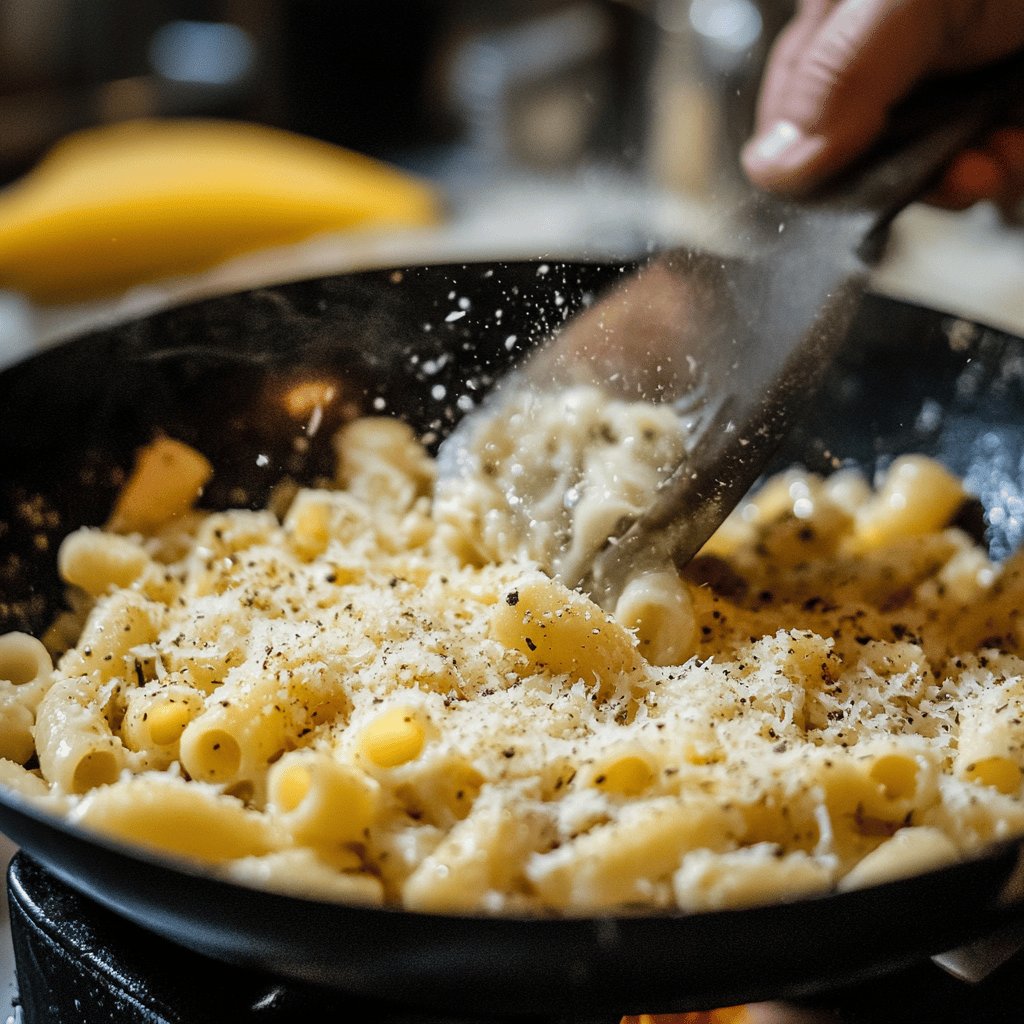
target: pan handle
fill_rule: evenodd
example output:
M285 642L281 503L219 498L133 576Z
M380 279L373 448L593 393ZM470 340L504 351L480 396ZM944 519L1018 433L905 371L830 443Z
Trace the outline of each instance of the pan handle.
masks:
M948 974L970 984L978 984L1024 948L1024 920L1015 920L989 935L968 944L932 957L932 961ZM1024 899L1024 843L1017 847L1015 863L1001 892L999 902L1005 907L1022 907Z
M978 984L1021 951L1024 947L1024 922L1017 922L979 940L932 957L932 962L948 974L968 984Z

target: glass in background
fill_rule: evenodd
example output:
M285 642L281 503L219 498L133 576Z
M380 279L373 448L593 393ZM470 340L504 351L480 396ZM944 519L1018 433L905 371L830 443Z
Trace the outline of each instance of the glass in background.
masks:
M646 171L654 185L704 203L733 200L748 190L739 168L738 154L752 127L760 77L771 41L793 11L793 0L653 0L649 6L657 26L658 47L651 68Z

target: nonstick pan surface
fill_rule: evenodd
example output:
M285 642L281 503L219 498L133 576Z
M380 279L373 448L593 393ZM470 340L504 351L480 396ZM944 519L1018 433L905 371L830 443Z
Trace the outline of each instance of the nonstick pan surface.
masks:
M81 337L0 373L0 628L41 632L63 600L54 564L61 536L80 525L104 522L136 448L161 431L202 449L217 468L204 504L259 507L283 475L310 481L331 471L330 433L339 423L361 413L386 412L406 417L434 444L522 351L623 272L619 265L513 263L427 267L351 274L217 298ZM0 829L66 882L141 925L204 954L367 996L461 1014L588 1016L677 1011L773 997L794 997L884 972L981 936L1021 918L1019 843L1005 843L973 861L869 889L744 910L688 915L523 919L431 915L310 901L236 886L193 867L87 835L0 793ZM965 478L984 506L990 548L1001 556L1021 542L1024 526L1024 340L911 306L868 296L859 314L847 354L777 461L825 470L847 459L871 468L906 450L933 454ZM287 400L298 384L334 395L318 424Z

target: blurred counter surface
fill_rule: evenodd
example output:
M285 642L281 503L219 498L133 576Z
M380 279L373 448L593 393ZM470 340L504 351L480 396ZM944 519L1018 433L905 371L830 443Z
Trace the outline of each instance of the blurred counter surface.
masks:
M194 299L258 286L367 268L506 259L592 259L629 257L663 247L690 244L713 249L716 236L715 207L650 187L614 168L596 168L564 177L523 173L481 178L448 168L438 180L450 203L447 219L436 227L397 231L327 234L293 245L250 253L198 274L134 288L113 298L70 305L38 305L15 293L0 292L0 363L6 364L67 337ZM985 204L958 214L919 205L906 210L895 223L887 255L871 275L870 289L1024 336L1024 226L1007 223Z

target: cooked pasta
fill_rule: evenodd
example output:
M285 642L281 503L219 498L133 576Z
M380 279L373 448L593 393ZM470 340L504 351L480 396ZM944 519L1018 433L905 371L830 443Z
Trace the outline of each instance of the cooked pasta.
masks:
M899 459L877 487L849 470L824 480L795 469L772 480L735 512L682 574L671 565L652 568L628 583L612 613L558 582L548 533L529 551L515 546L509 523L488 507L507 467L485 472L477 490L432 501L434 466L409 429L393 420L363 419L339 432L334 486L280 491L274 511L196 512L190 503L207 478L203 457L164 437L143 458L108 526L69 535L59 554L74 609L49 636L56 664L40 642L17 633L0 638L0 783L103 833L205 864L245 884L334 899L398 905L431 912L546 913L716 909L874 883L968 856L995 840L1024 833L1024 637L1017 612L1024 600L1024 555L997 566L952 520L965 496L959 481L921 456ZM571 558L585 558L594 536L630 510L679 442L662 412L640 404L604 406L582 392L573 394L568 416L538 410L562 462L540 486L578 489L558 528L576 531ZM152 467L170 458L186 482L168 489Z
M49 653L40 641L24 633L14 632L0 635L0 757L21 764L33 756L33 727L35 712L39 702L51 683L53 666Z

